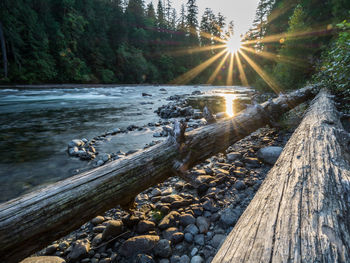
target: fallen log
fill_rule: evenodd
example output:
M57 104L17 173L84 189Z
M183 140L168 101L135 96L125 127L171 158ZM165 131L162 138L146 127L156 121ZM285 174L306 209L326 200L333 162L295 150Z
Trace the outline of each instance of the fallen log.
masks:
M350 262L350 175L349 134L345 132L339 119L339 115L328 92L323 90L314 101L306 116L289 141L275 165L270 171L261 187L214 258L213 262Z
M184 176L187 169L200 162L226 149L235 142L241 139L257 129L269 123L272 116L278 116L292 107L314 97L317 89L313 87L308 87L265 103L261 105L255 105L233 118L227 119L183 135L183 126L179 125L174 130L174 136L170 137L167 141L149 149L110 163L106 165L56 183L38 191L23 196L0 205L0 257L5 262L15 262L39 250L54 241L76 229L93 217L102 213L118 205L127 206L133 202L135 196L139 193L171 176L177 175Z

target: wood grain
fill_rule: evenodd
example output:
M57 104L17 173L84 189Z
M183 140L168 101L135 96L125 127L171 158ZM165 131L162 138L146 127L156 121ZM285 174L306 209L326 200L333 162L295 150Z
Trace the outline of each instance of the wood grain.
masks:
M339 119L339 115L330 96L324 89L317 97L302 122L289 141L275 165L270 172L254 198L243 214L212 262L322 262L350 262L350 174L349 135L345 132Z

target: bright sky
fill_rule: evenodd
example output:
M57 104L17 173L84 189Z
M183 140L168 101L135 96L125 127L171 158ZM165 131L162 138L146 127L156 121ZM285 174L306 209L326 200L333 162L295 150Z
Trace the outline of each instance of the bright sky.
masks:
M199 8L199 15L198 19L199 21L206 7L211 8L216 15L219 11L227 18L226 22L228 23L229 21L234 20L236 27L236 33L241 34L246 33L252 24L254 19L256 10L259 0L197 0L197 4ZM177 9L177 13L178 15L182 4L186 4L188 0L172 0L172 6ZM144 2L148 3L152 1L155 7L157 6L158 0L147 0Z

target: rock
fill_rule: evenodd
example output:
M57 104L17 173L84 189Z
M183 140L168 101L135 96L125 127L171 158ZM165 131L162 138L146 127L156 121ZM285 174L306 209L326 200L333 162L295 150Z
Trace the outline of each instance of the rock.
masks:
M169 263L171 262L167 259L161 259L160 258L159 263Z
M106 162L110 159L110 155L108 154L103 154L101 157L101 161L102 159L105 163Z
M153 235L145 235L141 236L137 236L130 238L123 243L120 249L120 253L124 256L129 257L136 254L151 251L156 245L159 240L159 236Z
M177 195L167 195L169 196L165 196L161 198L161 202L166 203L172 203L176 201L180 201L184 199L181 196Z
M177 232L175 233L171 236L171 240L172 244L177 244L183 241L184 237L184 234L181 232Z
M282 147L270 146L271 147L267 147L260 149L257 153L257 157L264 162L270 164L270 165L274 165L277 160L282 152L283 150L283 148Z
M100 259L99 263L111 263L112 259L111 261L111 258L105 258L101 260Z
M190 263L190 259L187 255L183 255L182 257L181 255L180 262L181 263Z
M184 230L185 233L189 233L193 235L194 236L198 234L199 232L199 230L196 225L192 224L191 224L187 226Z
M92 246L95 247L102 243L102 234L100 234L102 233L98 234L93 238L92 242Z
M226 236L222 234L218 234L214 235L214 236L211 241L211 245L215 248L218 249L222 244L225 241L226 237Z
M242 158L242 154L238 152L230 152L232 153L228 153L226 156L228 161L233 162L237 160L240 160Z
M114 128L112 131L112 135L114 135L121 132L121 129L119 128Z
M141 234L142 234L146 233L155 229L155 223L150 221L144 220L142 221L140 221L137 226L137 232Z
M68 152L70 156L78 156L79 148L75 146L71 148L69 148Z
M105 218L101 216L98 216L94 218L91 220L91 222L94 226L95 224L95 226L100 224L104 222L105 220Z
M234 185L234 187L238 190L244 190L246 187L245 183L242 181L238 180Z
M37 257L30 257L23 260L19 263L65 263L67 262L63 259L59 257L53 256L39 256Z
M192 95L202 95L203 94L200 90L196 90L192 92Z
M200 176L196 177L195 182L198 182L196 183L200 184L208 183L214 180L215 178L211 176L207 175L203 175L205 176Z
M196 221L195 217L193 215L189 214L184 214L180 216L180 224L184 226L191 225L189 224L194 224Z
M69 262L75 262L83 258L88 256L88 253L90 249L90 243L89 241L85 239L86 240L78 240L73 244L71 252L67 255L67 258Z
M202 217L198 217L196 220L196 224L198 228L200 233L207 233L209 229L210 224L209 223L207 219L208 218Z
M243 161L246 165L252 168L256 168L260 167L260 162L257 158L251 157L246 157Z
M220 212L220 220L224 225L228 227L230 226L234 226L238 219L240 215L236 209L234 210L228 207Z
M199 245L202 246L205 244L204 235L202 234L198 234L200 235L196 235L194 238L194 242Z
M59 245L59 250L63 251L64 250L68 248L69 247L69 243L66 241L62 241Z
M198 253L198 248L194 247L191 252L191 256L193 257L194 256Z
M175 233L179 232L178 228L174 227L171 227L169 228L164 231L163 230L163 235L164 239L171 240L174 233Z
M190 233L185 233L184 237L185 239L185 241L189 242L187 243L192 243L193 241L193 235Z
M138 254L135 260L135 263L155 263L154 259L150 256L145 254Z
M93 228L93 232L98 233L103 233L103 232L106 228L107 227L103 225L99 225Z
M160 196L161 194L161 190L159 188L155 188L151 191L151 195L154 196Z
M164 89L166 88L163 88L159 89L159 91L163 91L163 92L168 90Z
M178 212L174 211L172 211L166 216L162 219L158 226L159 228L163 230L168 228L172 226L175 226L176 224L177 219L181 216L180 215Z
M163 239L159 241L155 247L154 250L155 255L164 258L169 258L172 252L170 245L170 241L165 239Z
M192 257L191 261L189 262L192 263L203 263L204 261L202 257L197 255L197 256Z
M115 237L119 235L123 232L123 222L120 220L112 220L108 221L105 229L103 232L102 236L102 240L108 240Z
M143 97L147 96L151 97L153 95L146 93L142 93L142 96L145 96Z
M56 252L59 246L57 245L59 244L53 244L49 246L45 249L45 255L51 255L55 252Z
M80 147L84 145L84 142L82 140L78 139L76 139L72 140L72 141L68 143L68 147L71 148L76 147Z
M134 215L126 215L128 216L124 216L122 219L123 224L124 224L128 227L132 228L133 226L137 225L140 220L139 218Z

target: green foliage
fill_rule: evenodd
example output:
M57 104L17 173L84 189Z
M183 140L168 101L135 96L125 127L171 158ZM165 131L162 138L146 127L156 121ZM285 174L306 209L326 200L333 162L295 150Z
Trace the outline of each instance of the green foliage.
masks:
M318 73L314 75L314 81L320 84L333 90L333 92L350 101L350 23L345 19L342 23L336 24L339 31L338 37L332 42L330 49L326 50L323 55L323 59L318 69ZM347 112L350 112L350 105L344 105Z

